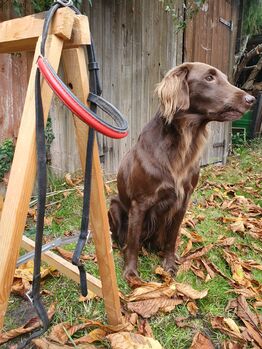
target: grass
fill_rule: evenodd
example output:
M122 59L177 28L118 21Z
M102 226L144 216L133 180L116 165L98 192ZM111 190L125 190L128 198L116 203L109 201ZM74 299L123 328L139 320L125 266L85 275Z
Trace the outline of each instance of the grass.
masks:
M207 204L214 193L219 195L213 198L213 202L217 203L230 195L222 188L221 183L231 186L236 195L240 195L252 199L255 204L262 205L261 192L262 142L257 142L250 145L236 149L225 166L209 166L201 170L201 177L198 188L193 195L189 209L188 215L194 217L201 216L205 218L197 222L195 228L186 228L190 231L194 231L203 237L203 244L194 242L194 248L216 242L219 235L236 238L236 243L244 244L250 246L253 242L262 249L262 244L249 235L236 233L229 229L229 225L222 222L220 218L231 216L231 210L223 209L218 205L212 206ZM210 321L211 316L235 317L230 310L226 311L225 309L229 301L236 297L228 281L219 275L207 282L200 279L191 271L177 275L176 281L190 284L198 290L208 289L208 296L196 302L200 313L195 317L190 316L185 304L177 306L170 314L158 314L149 321L155 336L165 349L185 349L190 347L194 333L200 330L212 338L215 345L221 344L227 336L211 328ZM79 286L62 276L46 278L42 288L49 290L52 294L44 296L44 302L48 305L55 300L57 307L53 322L53 324L65 321L73 323L80 317L88 318L106 322L106 317L102 300L93 300L88 303L79 303ZM81 217L82 198L77 191L71 191L65 194L60 193L47 199L49 204L58 203L47 207L47 217L53 218L45 230L46 239L52 239L62 235L66 232L79 229ZM139 256L139 269L141 277L146 281L159 280L154 273L154 268L162 262L157 255L149 253L147 256L143 255ZM207 256L224 274L231 278L231 271L223 256L223 248L218 246L210 251ZM122 278L123 258L120 250L114 249L114 258L119 289L125 294L130 292L130 288ZM16 326L18 321L14 321L14 313L19 305L19 301L17 297L11 295L5 325L5 331ZM261 256L251 248L240 249L236 246L231 246L230 250L244 260L252 259L261 264ZM63 182L52 179L50 191L65 190L69 187ZM25 234L32 238L35 229L33 219L29 217ZM87 271L95 276L99 275L96 263L89 261L86 265ZM180 317L187 317L190 328L176 326L175 320ZM262 284L262 271L254 269L251 276L258 282ZM183 250L189 238L182 235L179 248L180 254ZM88 243L85 249L85 253L94 253L94 247L92 243ZM69 250L73 250L73 244L64 247ZM206 188L207 181L214 183ZM110 190L115 191L114 184ZM25 319L19 318L22 323Z

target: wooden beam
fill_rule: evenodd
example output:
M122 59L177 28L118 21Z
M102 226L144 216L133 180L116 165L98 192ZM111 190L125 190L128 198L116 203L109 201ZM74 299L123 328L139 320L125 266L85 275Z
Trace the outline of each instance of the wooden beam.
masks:
M100 277L102 285L102 291L108 320L110 324L115 325L122 323L119 294L116 277L112 246L109 229L104 191L104 186L101 168L99 158L98 147L95 139L93 158L92 179L90 208L90 214L93 237L95 245ZM85 53L83 48L65 50L62 57L67 81L73 87L73 91L82 102L86 103L89 91L88 76L86 65ZM88 126L75 117L75 123L77 139L81 163L84 172L85 169L85 159L88 130Z
M45 13L40 13L7 21L0 23L0 53L8 53L20 51L26 51L35 50L35 48L38 38L42 33ZM65 8L60 8L54 16L54 20L50 29L50 34L53 34L65 40L65 48L76 47L82 45L90 44L90 35L88 21L88 17L81 15L75 15L73 11L67 7ZM73 24L73 30L71 29Z
M36 151L35 128L35 96L34 91L35 85L36 63L40 50L40 39L39 39L35 53L22 117L13 161L0 223L0 320L0 329L1 329L7 306L17 259L21 243L28 210L36 173ZM57 71L59 64L64 41L55 35L50 35L47 40L46 45L46 55L55 70ZM43 105L45 121L47 120L49 110L53 93L46 82L42 80L42 89Z
M56 254L51 251L47 251L42 254L42 260L54 267L63 274L67 277L78 283L79 283L79 272L77 267L63 258ZM98 297L103 297L102 290L101 281L90 274L86 273L87 280L88 284L88 289L95 293ZM23 237L21 246L28 251L34 250L35 245L34 241L24 236Z

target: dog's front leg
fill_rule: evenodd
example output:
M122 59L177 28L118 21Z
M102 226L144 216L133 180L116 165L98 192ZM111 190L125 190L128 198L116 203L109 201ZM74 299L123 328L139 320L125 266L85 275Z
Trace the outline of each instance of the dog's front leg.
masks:
M166 230L166 240L164 249L164 253L163 266L165 270L173 274L177 273L177 264L176 262L178 258L176 254L176 250L177 246L176 245L180 227L184 216L186 211L186 208L181 208L180 210L176 212L171 221L167 223Z
M145 212L144 208L135 201L132 201L131 207L129 211L128 220L128 230L126 242L126 246L124 248L124 259L125 263L124 270L124 276L127 280L131 277L138 277L137 266L138 255L140 246L140 239L142 231L143 221L145 216Z

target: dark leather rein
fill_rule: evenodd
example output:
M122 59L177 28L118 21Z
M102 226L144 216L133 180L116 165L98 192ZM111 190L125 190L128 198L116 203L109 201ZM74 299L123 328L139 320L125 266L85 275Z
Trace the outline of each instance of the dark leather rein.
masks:
M41 272L40 274L42 245L43 236L46 199L47 181L46 154L43 107L41 93L41 73L53 91L66 106L78 117L84 122L89 125L84 182L84 193L81 226L79 238L72 259L72 263L78 267L80 275L81 294L85 297L88 293L85 268L80 259L81 254L89 236L88 229L89 219L93 148L95 136L95 130L103 134L112 138L122 138L127 136L128 124L119 111L111 104L101 97L101 89L98 77L99 66L95 58L95 53L93 41L91 39L91 44L86 46L89 64L88 64L90 84L90 92L87 100L90 104L90 108L81 102L58 76L50 64L45 56L45 45L50 25L55 12L61 7L67 6L71 8L75 13L80 14L79 10L69 1L57 0L47 13L44 22L41 46L40 55L37 61L37 68L35 82L36 135L37 155L37 173L38 195L35 248L33 280L32 288L28 295L28 297L33 304L42 323L42 327L39 331L35 332L24 342L17 349L22 349L34 338L41 336L48 328L50 323L47 312L42 302L40 292L40 288ZM96 114L97 106L101 109L113 119L115 125L110 124L101 118Z

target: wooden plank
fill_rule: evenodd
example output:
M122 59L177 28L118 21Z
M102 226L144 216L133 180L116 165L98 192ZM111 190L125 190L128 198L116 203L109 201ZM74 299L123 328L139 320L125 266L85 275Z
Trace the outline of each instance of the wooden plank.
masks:
M36 14L11 20L0 23L0 53L9 53L13 52L34 50L38 38L42 33L45 13ZM88 20L86 16L80 15L76 16L70 8L60 8L55 15L53 23L50 30L50 33L67 40L66 47L74 47L90 43L90 34L88 28ZM72 31L72 24L73 26L73 34Z
M34 92L36 68L36 61L39 55L40 43L40 39L35 52L33 67L31 73L18 138L9 180L6 196L0 223L0 263L1 267L0 276L0 329L3 324L3 319L5 315L16 263L26 220L31 195L35 179L36 169L36 152L35 129L35 97ZM55 70L57 70L63 45L63 40L54 35L48 37L46 45L46 55ZM42 83L42 90L44 114L45 120L47 119L52 97L52 92L44 80Z
M116 277L108 222L104 191L104 187L97 143L95 140L93 155L92 182L90 204L90 217L98 264L102 287L102 291L109 323L114 325L122 323L119 294ZM83 48L63 51L63 61L68 82L71 83L73 91L82 102L86 103L89 90L86 65L85 53ZM88 128L83 122L75 118L75 123L78 145L80 154L80 158L83 170L85 169L85 159Z
M51 251L47 251L42 254L42 260L54 267L60 272L75 282L79 283L79 272L78 268L68 261L56 254ZM103 297L102 290L101 281L90 274L86 272L87 281L88 285L88 289L93 292L99 297ZM34 250L35 245L34 241L24 236L23 237L21 247L29 251Z

